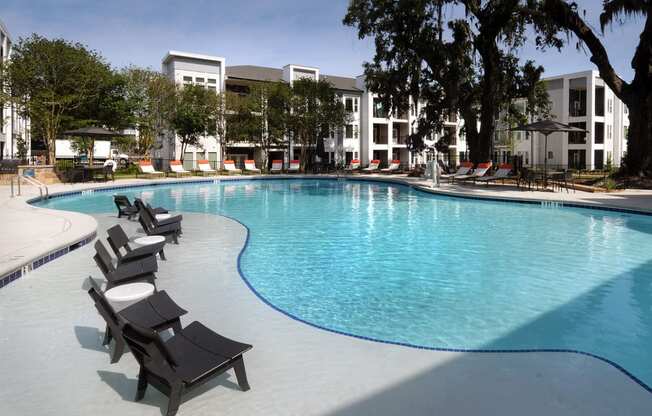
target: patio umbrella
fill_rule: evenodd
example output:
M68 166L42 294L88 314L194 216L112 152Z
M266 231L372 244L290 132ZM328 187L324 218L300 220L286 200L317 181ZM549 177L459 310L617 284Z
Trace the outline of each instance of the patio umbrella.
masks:
M88 137L97 140L111 140L112 137L122 136L122 134L100 127L84 127L79 129L63 131L63 135L65 136ZM93 160L92 157L92 153L90 153L89 164L92 164Z
M550 134L557 132L587 132L586 130L551 120L540 120L535 122L523 125L510 129L512 131L523 131L538 132L543 134L545 138L544 153L544 177L547 184L547 158L548 154L547 149L547 141Z

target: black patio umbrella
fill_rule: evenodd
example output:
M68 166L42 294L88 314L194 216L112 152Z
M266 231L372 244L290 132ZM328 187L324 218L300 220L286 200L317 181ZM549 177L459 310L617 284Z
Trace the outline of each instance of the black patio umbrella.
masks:
M552 120L540 120L535 122L523 125L510 129L512 131L523 131L538 132L543 134L545 138L544 153L544 178L547 178L547 158L548 154L547 149L547 141L550 134L557 132L587 132L587 130L575 127Z
M107 140L112 137L121 136L122 134L100 127L85 127L77 129L65 131L63 134L67 136L71 136L90 137L100 138L105 137Z

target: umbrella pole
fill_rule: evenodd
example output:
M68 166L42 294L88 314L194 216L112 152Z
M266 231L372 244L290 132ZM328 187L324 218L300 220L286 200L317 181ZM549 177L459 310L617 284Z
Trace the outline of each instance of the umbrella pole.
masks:
M548 181L547 174L547 156L548 152L547 151L547 146L548 134L545 134L544 154L544 173L543 171L544 177L544 188L547 189L547 184L548 186L547 179Z

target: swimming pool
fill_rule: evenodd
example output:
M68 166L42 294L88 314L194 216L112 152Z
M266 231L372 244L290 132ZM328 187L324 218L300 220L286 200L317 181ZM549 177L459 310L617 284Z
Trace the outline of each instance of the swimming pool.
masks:
M273 306L298 319L323 328L372 339L423 347L474 350L568 350L587 352L617 363L649 386L652 381L652 217L618 212L475 200L430 195L401 185L357 181L313 180L266 180L155 186L50 199L40 206L90 213L113 212L112 194L117 192L140 197L176 211L210 213L235 218L249 229L248 245L240 257L241 273L256 293Z

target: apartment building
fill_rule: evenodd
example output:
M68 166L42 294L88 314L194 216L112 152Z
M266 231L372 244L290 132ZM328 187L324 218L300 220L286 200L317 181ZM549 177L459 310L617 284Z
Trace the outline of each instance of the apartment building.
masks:
M549 165L575 169L602 169L608 165L619 167L626 148L626 140L629 123L627 109L600 77L598 71L586 71L552 77L544 78L552 106L552 113L554 120L587 130L588 133L555 133L548 136L547 159ZM513 132L511 144L499 143L495 148L501 152L512 151L514 155L522 156L525 166L543 165L545 157L544 150L545 143L544 136L540 134L526 134L522 132Z
M27 148L27 155L30 155L31 148L31 143L29 127L29 121L19 116L14 105L9 103L2 103L0 106L0 159L11 159L17 157L18 149L18 140L23 139ZM0 63L4 63L10 58L12 42L11 37L4 23L0 20Z
M330 136L323 139L328 162L348 163L354 159L360 159L364 165L373 159L378 159L386 166L390 160L399 159L407 166L423 162L427 159L426 151L415 154L407 150L406 138L416 127L420 106L412 102L410 108L398 114L391 114L383 109L376 95L368 90L362 76L355 78L322 74L318 68L304 65L290 64L280 68L247 65L227 66L224 58L176 51L170 51L163 59L163 73L179 84L199 84L219 91L228 91L246 94L251 83L284 81L290 84L300 78L329 81L351 117L341 131L333 131ZM184 165L189 169L194 167L197 160L207 159L220 166L220 141L213 137L204 137L200 147L188 147L184 156ZM230 143L225 153L227 158L235 160L239 164L248 159L263 160L262 149L251 143ZM457 140L450 144L450 157L453 162L465 157L466 145L459 132L463 124L453 113L446 121L445 129L453 131ZM298 157L301 146L290 139L287 143L281 144L271 150L269 160L280 159L287 162ZM181 144L170 134L155 151L154 158L173 159L180 157ZM432 146L439 137L434 134L426 144Z

